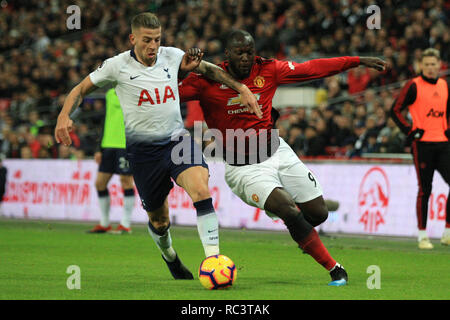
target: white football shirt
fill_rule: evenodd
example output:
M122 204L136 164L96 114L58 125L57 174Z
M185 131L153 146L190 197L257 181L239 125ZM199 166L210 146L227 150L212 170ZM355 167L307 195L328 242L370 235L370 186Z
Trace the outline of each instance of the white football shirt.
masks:
M184 128L180 110L180 102L178 88L178 73L184 52L177 48L161 46L158 51L156 63L150 67L145 66L136 60L133 50L126 51L106 60L94 71L90 74L90 78L94 85L101 87L107 84L113 84L122 108L124 119L127 144L137 142L158 142L179 135Z

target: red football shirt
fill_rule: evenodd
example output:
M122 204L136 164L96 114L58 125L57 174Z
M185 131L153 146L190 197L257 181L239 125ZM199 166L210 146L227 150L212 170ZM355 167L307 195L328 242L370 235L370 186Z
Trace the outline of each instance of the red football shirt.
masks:
M302 63L272 59L266 59L257 56L254 63L249 77L239 81L244 84L256 95L263 114L262 120L241 105L239 94L236 91L196 73L192 73L180 83L179 88L180 101L199 100L208 128L219 129L226 141L226 129L241 129L245 130L252 129L256 130L257 135L261 129L269 130L273 128L273 122L271 114L272 108L272 100L278 86L284 84L301 82L330 76L344 71L350 68L358 66L360 62L359 57L342 57L312 60ZM226 71L229 63L226 61L218 65ZM248 136L242 137L248 141ZM270 134L267 139L270 140Z

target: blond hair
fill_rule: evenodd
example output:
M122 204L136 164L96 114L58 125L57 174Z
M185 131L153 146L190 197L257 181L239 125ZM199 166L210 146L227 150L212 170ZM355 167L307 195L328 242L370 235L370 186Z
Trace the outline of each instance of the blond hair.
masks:
M428 48L422 52L421 56L421 60L426 57L434 57L438 59L436 60L440 60L440 54L439 50L438 50L434 48Z

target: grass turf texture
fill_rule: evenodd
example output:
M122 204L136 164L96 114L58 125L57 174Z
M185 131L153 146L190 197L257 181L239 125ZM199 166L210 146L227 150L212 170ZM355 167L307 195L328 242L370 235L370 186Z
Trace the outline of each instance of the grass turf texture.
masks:
M134 225L132 235L86 234L91 224L31 221L0 219L0 299L83 299L214 300L239 300L346 299L450 299L448 287L450 283L450 247L444 247L434 240L435 250L420 252L414 239L347 237L321 237L332 256L344 265L349 275L349 285L344 287L329 287L330 275L308 255L302 254L286 232L272 232L222 229L220 233L221 251L235 262L238 270L237 279L232 289L217 291L209 291L203 288L198 280L198 267L204 256L196 228L171 227L174 246L186 266L193 272L195 280L173 280L168 270L144 225ZM78 265L81 270L81 290L69 290L65 284L70 275L66 271L69 265ZM367 289L368 276L367 269L372 264L381 268L381 289Z

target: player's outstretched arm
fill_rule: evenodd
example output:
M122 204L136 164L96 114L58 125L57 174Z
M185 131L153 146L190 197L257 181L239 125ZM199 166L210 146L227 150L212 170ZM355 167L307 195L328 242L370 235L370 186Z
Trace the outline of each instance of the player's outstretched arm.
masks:
M66 98L62 109L59 114L57 119L57 123L55 129L55 137L57 144L62 142L65 146L69 146L72 142L69 134L72 130L73 121L70 119L70 115L81 103L86 95L98 88L92 83L92 81L88 75L84 80L74 87Z
M386 62L379 58L375 57L359 57L360 61L360 65L364 65L370 68L373 68L377 70L378 71L384 71L387 65Z

